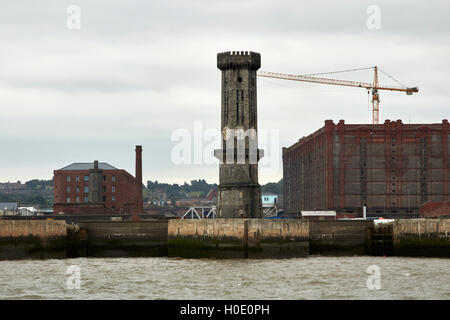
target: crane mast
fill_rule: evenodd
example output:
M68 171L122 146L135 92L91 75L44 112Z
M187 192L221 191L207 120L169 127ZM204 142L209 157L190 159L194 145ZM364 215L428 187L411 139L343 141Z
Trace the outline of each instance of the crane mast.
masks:
M408 95L418 91L418 87L398 87L379 85L378 78L378 67L374 66L374 78L373 83L356 81L317 77L305 75L288 74L272 72L258 71L257 75L261 77L274 78L288 80L307 82L343 86L364 88L371 91L372 95L372 124L379 124L379 95L378 90L384 90L404 92ZM352 71L350 70L339 71L341 72Z

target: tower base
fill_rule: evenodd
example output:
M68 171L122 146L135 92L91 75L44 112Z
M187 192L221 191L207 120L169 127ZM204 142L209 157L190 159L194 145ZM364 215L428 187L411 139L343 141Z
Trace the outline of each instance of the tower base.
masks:
M218 191L219 191L218 205L217 218L262 218L262 209L260 185L255 183L254 185L219 185Z

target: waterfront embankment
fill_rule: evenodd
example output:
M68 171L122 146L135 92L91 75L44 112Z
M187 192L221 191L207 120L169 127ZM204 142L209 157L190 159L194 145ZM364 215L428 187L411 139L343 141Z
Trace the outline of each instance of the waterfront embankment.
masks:
M180 220L115 221L87 221L76 224L68 224L64 221L46 220L0 220L0 260L93 257L161 257L206 258L293 258L311 255L346 256L363 255L400 256L450 257L450 219L401 219L388 223L375 225L373 221L354 220L322 221L250 219L206 219Z

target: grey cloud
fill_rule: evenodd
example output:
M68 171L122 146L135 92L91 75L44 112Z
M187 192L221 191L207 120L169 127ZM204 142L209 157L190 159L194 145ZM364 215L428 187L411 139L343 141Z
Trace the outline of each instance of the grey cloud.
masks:
M144 144L144 178L178 182L202 177L217 182L217 166L174 166L170 160L171 143L170 135L177 127L192 130L192 121L201 120L206 128L218 128L220 124L220 72L216 67L216 53L225 50L251 50L261 52L263 70L297 73L311 73L370 66L376 64L406 84L420 86L419 94L409 98L401 94L381 93L381 118L401 119L405 122L438 122L449 116L449 87L450 21L446 16L450 8L449 1L420 2L376 0L381 9L382 28L376 31L366 29L366 9L374 1L237 1L180 0L136 1L75 1L82 9L82 30L71 31L66 28L66 9L73 1L3 1L0 15L0 147L11 151L7 156L0 157L0 180L51 176L51 170L71 162L100 159L133 172L132 148L136 144ZM259 128L274 128L280 130L280 146L286 146L321 127L325 119L344 119L349 123L371 122L365 90L259 79L258 86ZM370 81L372 76L370 72L336 75L343 78ZM261 169L260 179L264 182L281 177L281 171L276 175Z

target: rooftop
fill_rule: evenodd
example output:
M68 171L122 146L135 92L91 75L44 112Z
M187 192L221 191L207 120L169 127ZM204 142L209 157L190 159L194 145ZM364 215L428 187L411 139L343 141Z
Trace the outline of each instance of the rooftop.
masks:
M92 162L88 162L90 163L74 163L58 170L85 170L94 169L94 163ZM109 170L120 170L116 168L107 163L103 162L99 162L98 167L100 168L98 169Z
M4 210L6 207L6 210L17 211L18 209L18 203L12 202L0 202L0 210Z

